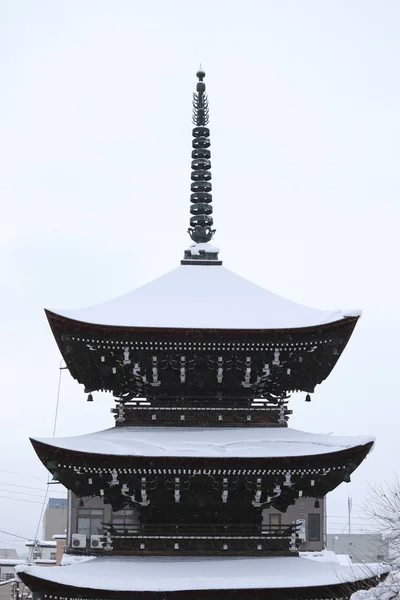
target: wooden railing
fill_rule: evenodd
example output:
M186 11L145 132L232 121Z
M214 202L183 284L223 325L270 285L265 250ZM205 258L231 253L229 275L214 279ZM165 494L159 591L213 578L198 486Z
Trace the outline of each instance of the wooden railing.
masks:
M177 524L165 523L136 524L130 523L121 524L103 523L104 536L87 539L86 547L70 547L67 552L81 554L98 554L157 555L207 555L211 556L228 555L258 556L267 555L287 555L297 551L300 543L298 533L299 525L295 523L276 525L237 524L181 523Z
M246 524L204 524L200 523L180 524L161 523L116 525L111 523L104 523L104 531L109 534L112 538L125 537L130 537L134 538L139 537L188 537L240 537L247 538L252 537L275 538L290 538L297 530L297 524L266 525Z
M141 524L115 524L109 523L104 525L105 538L104 551L123 554L148 554L169 555L173 554L192 555L257 555L290 554L297 550L298 540L296 533L298 528L297 524L267 525L243 524L196 524L192 523L176 524L163 523Z

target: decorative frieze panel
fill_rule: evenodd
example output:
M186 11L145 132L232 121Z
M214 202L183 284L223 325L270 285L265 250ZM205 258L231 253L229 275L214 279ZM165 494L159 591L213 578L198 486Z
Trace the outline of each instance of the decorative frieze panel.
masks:
M128 353L125 349L118 351L107 351L92 344L71 341L71 351L78 359L78 379L85 383L85 391L90 392L99 389L111 391L124 402L140 397L145 398L172 396L178 398L189 398L213 396L230 398L234 397L254 399L259 398L277 402L287 399L292 392L298 390L313 391L320 378L306 352L290 348L285 352L281 352L279 362L274 359L277 355L275 349L268 354L238 355L233 359L216 354L212 355L199 351L193 354L151 353L134 351L129 354L133 360L127 360ZM315 349L315 359L321 363L326 358L327 348L322 345ZM85 379L89 367L90 380Z
M99 468L48 462L47 466L55 478L80 497L95 496L101 497L116 510L129 506L169 505L173 504L194 505L200 500L206 505L220 506L229 505L241 505L248 508L261 509L271 507L283 512L300 497L322 497L345 479L350 465L342 465L326 469L277 469L253 471L249 470L171 469L115 469Z
M324 377L324 371L331 368L332 361L336 361L336 355L332 353L332 339L321 340L319 344L298 347L289 345L284 349L271 348L266 350L254 349L246 351L238 350L233 359L230 354L212 353L200 348L184 354L182 350L164 349L157 350L133 349L129 352L124 347L112 349L103 348L98 344L72 336L69 342L70 353L75 356L77 379L85 385L86 391L91 392L97 389L110 391L124 401L139 397L169 396L182 397L204 397L216 395L221 397L266 398L272 402L287 399L292 392L299 390L313 392L315 387ZM66 364L71 367L71 360Z
M77 322L48 312L49 320L63 356L73 377L83 384L87 393L97 390L109 390L124 403L137 398L155 398L174 397L183 400L191 398L207 399L211 397L229 400L233 398L266 399L272 402L284 401L294 391L313 392L315 387L327 377L344 349L357 321L354 316L332 323L316 327L281 330L205 330L128 328L108 327Z

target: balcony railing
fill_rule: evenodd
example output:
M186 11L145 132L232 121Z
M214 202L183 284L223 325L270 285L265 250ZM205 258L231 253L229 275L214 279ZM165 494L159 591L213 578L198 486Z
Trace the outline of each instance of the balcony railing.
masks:
M200 523L182 524L173 524L167 523L149 524L115 525L111 523L104 523L104 530L110 534L113 538L122 537L208 537L258 537L274 539L279 538L290 538L292 534L296 532L298 526L294 524L268 525L246 524L204 524Z
M297 550L301 542L298 534L299 524L294 523L277 525L233 524L171 524L167 523L151 524L120 524L104 523L104 536L96 548L90 543L90 552L124 554L150 554L225 555L248 555L291 554ZM87 551L82 549L70 550L81 553Z

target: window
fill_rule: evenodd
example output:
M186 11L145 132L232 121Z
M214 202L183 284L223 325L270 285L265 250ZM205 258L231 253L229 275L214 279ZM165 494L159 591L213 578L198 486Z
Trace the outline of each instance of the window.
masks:
M2 573L1 576L1 580L6 581L14 578L15 575L12 573Z
M56 560L56 552L51 552L50 555L50 560Z
M269 514L269 524L272 529L279 529L281 526L281 514L279 513L273 513Z
M103 509L90 509L78 508L77 533L84 534L88 538L92 535L103 535L103 525L102 525L104 518Z
M320 514L316 513L317 514L308 514L308 541L320 541L321 537L320 526Z
M139 518L137 510L128 509L122 510L112 513L112 524L120 527L126 529L127 529L139 526Z

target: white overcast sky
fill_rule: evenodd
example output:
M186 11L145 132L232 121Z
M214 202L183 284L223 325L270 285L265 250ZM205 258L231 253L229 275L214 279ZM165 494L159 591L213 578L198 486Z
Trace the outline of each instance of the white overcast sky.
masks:
M0 529L24 536L34 536L47 475L28 442L29 435L52 436L60 357L43 313L43 307L68 308L90 305L117 296L177 266L188 243L191 129L191 96L199 63L203 62L210 101L215 237L226 266L272 291L302 303L320 308L363 308L363 316L350 343L330 379L318 388L310 405L301 397L293 399L291 426L312 431L342 434L375 433L377 446L349 483L330 495L328 512L341 530L349 493L353 496L354 517L360 516L369 485L394 475L400 450L398 391L400 321L399 313L400 9L399 1L341 0L178 1L94 0L0 0L0 192L1 312ZM82 389L63 371L57 435L79 434L113 425L110 396L95 394L95 403L88 404Z

